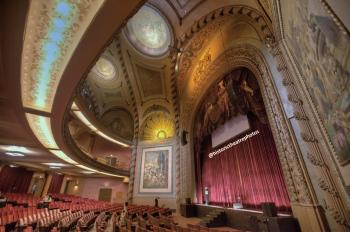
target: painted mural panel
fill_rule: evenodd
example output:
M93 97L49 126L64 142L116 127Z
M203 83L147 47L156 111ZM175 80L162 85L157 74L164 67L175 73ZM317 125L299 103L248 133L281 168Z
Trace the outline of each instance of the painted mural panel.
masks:
M144 148L142 156L140 188L140 192L171 192L171 147L158 147L145 149Z
M340 164L344 165L350 162L350 38L341 32L330 16L326 12L319 0L281 0L282 14L287 44L292 52L303 77L313 102L316 108L335 151Z

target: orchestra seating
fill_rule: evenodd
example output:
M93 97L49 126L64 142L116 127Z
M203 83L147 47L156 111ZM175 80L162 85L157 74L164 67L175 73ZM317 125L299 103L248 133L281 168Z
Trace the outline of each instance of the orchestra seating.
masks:
M170 209L144 205L129 205L125 213L123 204L114 204L73 196L58 194L51 196L55 200L48 203L48 208L38 209L34 203L40 204L41 198L35 198L29 195L8 194L11 204L7 204L4 208L0 208L0 232L10 231L14 230L27 232L34 231L44 232L73 231L88 231L94 225L97 232L105 231L110 221L114 232L148 232L152 231L157 232L219 232L215 229L189 224L185 227L179 225L175 222Z
M53 201L48 203L46 208L37 208L43 199L24 194L7 194L6 197L10 202L0 209L0 232L11 231L15 230L28 232L33 231L45 232L66 231L76 230L77 231L87 231L94 223L96 227L96 231L103 231L106 229L108 222L112 215L115 222L116 215L120 215L124 208L123 204L115 204L73 196L58 194L52 194ZM159 225L165 225L171 228L172 219L168 217L172 212L168 209L142 205L129 205L126 220L129 220L129 232L131 229L131 220L137 220L142 225L158 220L162 221ZM142 221L147 215L151 215L149 221Z

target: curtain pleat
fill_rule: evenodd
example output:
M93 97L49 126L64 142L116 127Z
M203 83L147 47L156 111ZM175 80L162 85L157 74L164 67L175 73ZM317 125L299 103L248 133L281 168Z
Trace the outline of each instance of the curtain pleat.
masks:
M52 177L50 185L48 191L48 193L60 193L61 186L63 181L64 176L63 175L53 174L52 173Z
M5 166L1 169L0 176L0 191L4 192L19 193L27 193L33 174L33 172L21 167L13 167Z

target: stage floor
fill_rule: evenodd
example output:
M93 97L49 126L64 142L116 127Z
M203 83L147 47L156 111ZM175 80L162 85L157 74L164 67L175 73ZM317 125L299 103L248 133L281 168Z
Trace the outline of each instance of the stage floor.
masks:
M174 219L179 225L183 227L187 227L188 224L194 224L192 225L198 224L202 219L197 217L193 217L189 218L184 217L177 213L174 214ZM241 230L234 229L230 227L224 226L226 227L215 227L212 229L221 230L219 231L236 232L241 232Z
M225 212L225 226L228 227L243 231L278 231L289 232L300 231L298 223L296 219L292 215L288 214L280 214L276 217L266 217L262 211L247 209L239 209L227 208L218 206L201 204L195 204L195 213L196 217L200 218L204 218L213 211L218 209Z
M237 209L226 207L218 206L214 205L198 204L194 204L200 206L204 206L213 208L229 210L245 212L248 212L260 214L262 215L264 213L260 210L244 209L245 208L241 209ZM283 217L288 217L293 215L290 214L282 213L278 213L278 216Z

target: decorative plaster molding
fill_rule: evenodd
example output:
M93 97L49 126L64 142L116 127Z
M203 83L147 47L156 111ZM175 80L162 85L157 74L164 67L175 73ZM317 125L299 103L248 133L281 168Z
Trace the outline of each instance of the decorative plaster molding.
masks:
M293 75L289 69L287 64L293 63L295 61L285 58L285 54L282 52L285 47L283 40L279 40L277 44L271 48L271 52L274 56L278 64L278 69L281 73L283 77L284 83L289 93L288 96L288 100L293 103L296 114L295 116L299 123L302 132L301 133L302 138L306 143L308 150L308 154L307 156L311 163L315 168L316 174L319 178L318 181L318 185L323 191L322 195L324 199L326 212L339 224L334 226L340 231L348 231L350 226L349 219L349 215L346 209L346 204L339 195L339 189L334 178L334 174L330 171L329 164L325 161L328 160L320 147L319 141L316 138L312 129L309 118L311 118L306 112L304 108L305 106L304 101L305 97L300 94L301 91L299 86L295 85L296 81L300 82L300 80L296 80L297 75ZM274 10L277 15L274 19L274 24L278 32L276 36L278 38L283 38L283 26L279 9L275 4Z
M179 38L178 47L181 50L190 52L184 52L179 63L179 69L180 71L177 82L180 90L184 88L188 73L193 65L193 58L202 50L204 46L210 39L214 32L218 30L220 26L233 19L238 19L246 21L253 25L257 30L260 36L270 43L271 45L275 43L269 20L266 16L255 9L245 6L238 5L234 6L230 5L213 11L209 14L204 16L197 21Z
M134 120L134 132L133 145L131 146L132 150L130 162L130 174L129 178L128 197L127 196L128 202L132 202L133 198L134 189L135 175L135 171L137 156L137 147L139 135L139 119L136 101L134 92L130 82L130 78L128 74L124 59L123 60L122 50L121 52L120 42L118 37L115 37L116 46L117 52L121 66L123 74L125 78L129 92L131 96L132 105Z

